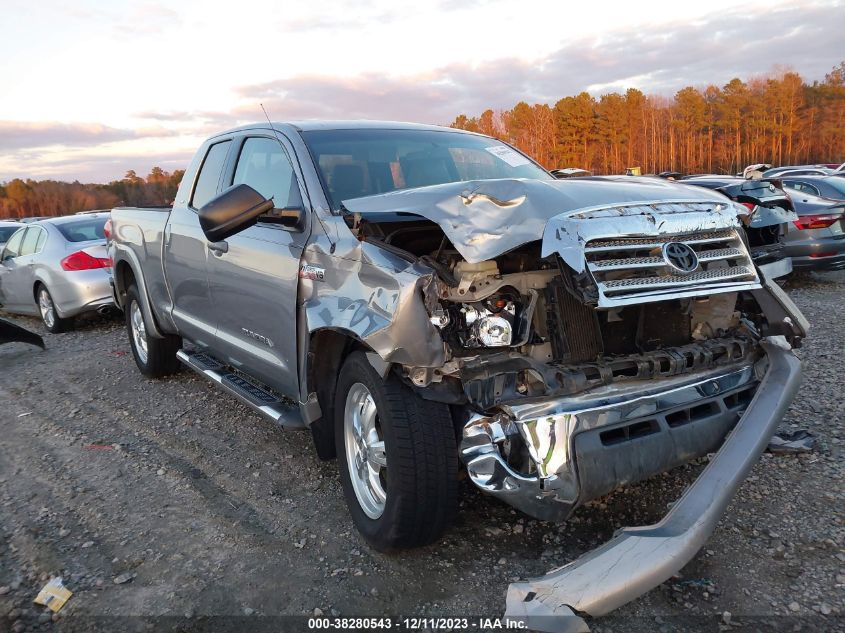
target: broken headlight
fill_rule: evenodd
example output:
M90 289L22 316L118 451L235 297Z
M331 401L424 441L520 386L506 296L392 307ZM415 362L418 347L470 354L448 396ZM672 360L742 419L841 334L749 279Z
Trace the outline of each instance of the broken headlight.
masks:
M464 348L505 347L513 345L517 305L510 297L495 296L482 302L444 305L435 310L430 319L453 342Z
M485 307L478 308L471 305L463 305L462 310L465 322L468 327L468 331L464 341L465 347L495 347L510 346L512 338L514 305L510 302L506 307L497 313L493 313Z

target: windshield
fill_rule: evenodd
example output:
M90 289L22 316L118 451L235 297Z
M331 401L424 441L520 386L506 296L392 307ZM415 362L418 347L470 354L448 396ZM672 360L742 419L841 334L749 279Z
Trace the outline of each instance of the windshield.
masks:
M547 172L525 156L505 144L491 138L458 132L418 130L357 129L307 131L302 134L326 187L333 209L339 209L342 201L403 189L461 181L509 178L553 179Z
M104 226L108 216L101 216L99 217L89 218L60 223L56 223L56 227L66 239L71 242L79 242L105 239Z

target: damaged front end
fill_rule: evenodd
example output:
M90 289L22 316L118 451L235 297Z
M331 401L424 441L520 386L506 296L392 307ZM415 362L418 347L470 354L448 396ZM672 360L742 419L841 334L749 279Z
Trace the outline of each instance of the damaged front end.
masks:
M548 578L511 585L507 615L529 617L581 612L598 616L649 589L679 569L703 543L735 489L765 445L798 384L801 368L790 350L805 336L809 325L782 291L759 272L752 259L741 219L747 210L717 194L703 191L700 198L689 197L689 187L678 187L668 201L666 187L595 181L573 182L494 181L487 183L459 183L348 201L350 226L358 239L404 255L432 272L420 295L444 353L442 365L402 363L393 368L424 398L450 403L460 415L460 455L470 479L478 488L541 520L563 521L582 503L713 452L722 466L718 474L708 468L671 517L653 528L636 528L637 539L661 535L649 541L625 539ZM625 568L615 587L600 576Z

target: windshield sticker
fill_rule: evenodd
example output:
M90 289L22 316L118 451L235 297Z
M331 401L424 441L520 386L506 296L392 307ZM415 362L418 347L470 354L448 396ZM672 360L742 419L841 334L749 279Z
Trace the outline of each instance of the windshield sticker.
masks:
M509 147L505 146L491 146L485 148L485 150L513 167L518 167L524 165L530 164L530 161L524 156L515 151Z

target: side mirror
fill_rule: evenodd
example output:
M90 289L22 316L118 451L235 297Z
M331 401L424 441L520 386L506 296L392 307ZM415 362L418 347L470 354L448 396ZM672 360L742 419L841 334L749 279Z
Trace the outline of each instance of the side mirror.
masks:
M276 223L295 231L303 231L305 224L305 220L306 214L304 209L300 207L288 207L281 209L273 209L266 220Z
M207 239L211 242L219 242L255 224L258 217L274 208L272 200L266 199L253 188L245 184L239 184L224 191L199 209L199 223Z

